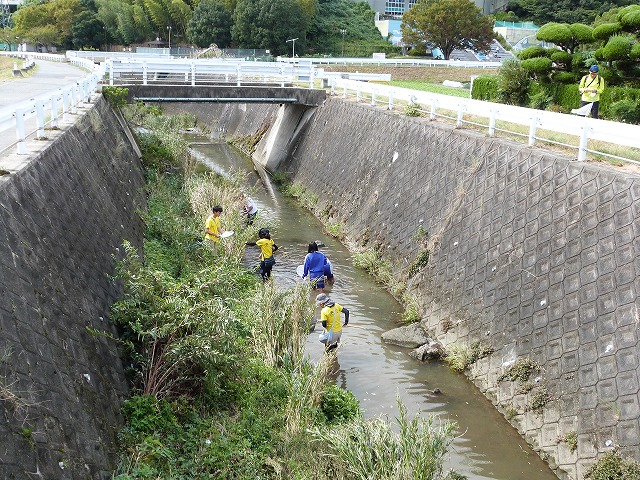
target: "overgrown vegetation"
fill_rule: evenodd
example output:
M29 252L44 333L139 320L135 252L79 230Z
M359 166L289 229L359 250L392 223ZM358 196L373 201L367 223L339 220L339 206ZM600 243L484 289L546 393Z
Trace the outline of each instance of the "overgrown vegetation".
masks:
M241 264L244 239L238 212L242 179L197 173L177 132L193 124L192 117L163 118L157 110L137 105L125 109L131 123L145 126L145 134L138 133L147 172L148 211L143 213L146 229L142 253L127 243L117 271L124 288L124 298L113 306L112 317L123 332L119 342L127 359L133 395L121 409L126 423L120 434L121 456L116 478L121 480L143 478L313 479L336 478L403 478L378 476L378 472L432 472L420 478L443 479L442 459L452 439L453 425L446 423L435 429L432 418L408 420L401 404L400 434L394 433L388 419L363 419L357 398L326 380L332 355L326 355L318 365L310 364L303 354L313 307L308 300L308 286L303 284L291 290L277 291L273 283L263 284ZM216 256L200 242L203 221L211 204L224 204L223 225L237 232ZM362 432L380 432L373 448L349 448L354 438L366 443L373 440ZM318 449L333 461L317 463ZM373 449L383 462L369 462ZM325 443L331 439L342 439L342 443Z
M632 459L623 457L618 451L612 451L606 453L592 466L585 472L585 478L592 480L632 480L640 478L640 464Z
M573 431L571 431L564 435L562 439L567 446L570 452L573 453L577 450L578 442L578 437L577 432Z
M504 372L498 377L498 382L509 381L516 381L522 384L527 382L532 374L540 369L539 365L535 362L527 358L521 358L513 364Z
M452 371L462 373L479 360L492 354L495 350L491 346L479 341L475 341L468 348L465 346L457 344L451 344L446 349L444 360Z
M110 86L102 86L102 93L105 98L113 108L121 108L127 104L128 89L126 88Z

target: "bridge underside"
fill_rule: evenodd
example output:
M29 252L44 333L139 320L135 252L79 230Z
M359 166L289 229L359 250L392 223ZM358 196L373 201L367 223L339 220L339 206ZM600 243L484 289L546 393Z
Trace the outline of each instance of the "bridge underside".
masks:
M201 86L179 85L120 85L129 90L129 100L139 100L147 102L193 102L266 103L288 103L309 106L318 106L326 100L326 90L291 87L261 86Z

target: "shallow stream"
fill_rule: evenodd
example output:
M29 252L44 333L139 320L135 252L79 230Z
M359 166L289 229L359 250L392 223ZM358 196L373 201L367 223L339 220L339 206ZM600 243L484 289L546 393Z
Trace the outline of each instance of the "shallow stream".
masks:
M344 246L323 232L321 223L307 211L269 185L264 185L255 174L250 160L224 144L212 144L204 137L189 136L199 161L218 173L240 170L251 172L255 191L252 196L259 208L259 217L270 220L272 237L280 247L273 273L276 284L283 287L293 286L299 280L295 268L303 262L309 241L320 241L326 245L320 249L331 261L336 279L334 286L325 290L334 300L348 308L351 313L350 323L344 330L338 351L337 384L352 391L360 402L366 416L386 415L393 420L397 414L396 396L400 397L410 414L433 414L458 423L458 434L447 460L447 468L451 468L473 480L553 480L558 478L528 446L491 404L465 376L453 373L440 362L423 363L408 356L410 350L382 343L381 333L396 327L403 308L364 271L353 267L350 254ZM316 331L308 337L307 352L312 360L319 358L323 348Z

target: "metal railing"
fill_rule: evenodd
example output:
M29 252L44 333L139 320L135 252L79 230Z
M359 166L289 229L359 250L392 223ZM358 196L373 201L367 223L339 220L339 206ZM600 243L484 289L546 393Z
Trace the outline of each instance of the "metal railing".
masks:
M398 66L441 67L474 68L491 69L495 69L501 66L501 62L489 61L440 60L432 59L393 58L385 59L361 58L342 58L338 57L334 58L312 58L296 59L285 57L277 57L276 61L282 63L289 63L296 64L305 62L317 65L327 64L328 65L361 66Z
M238 86L259 84L274 84L282 86L294 84L306 84L312 89L315 79L315 70L313 66L307 63L298 65L284 63L262 62L216 59L171 59L149 58L130 58L124 59L108 59L105 64L105 70L108 75L109 85L122 84L140 84L144 85L157 84L218 85L230 84Z
M588 152L619 160L640 164L637 159L606 153L601 149L589 148L589 142L593 140L634 149L640 149L640 126L578 116L457 97L344 79L334 77L330 79L331 95L340 94L344 97L354 97L357 101L370 100L372 105L384 105L389 109L393 109L399 101L434 120L438 117L446 118L455 122L458 127L462 127L466 124L486 128L489 136L494 136L499 131L526 138L529 146L535 145L537 140L577 150L577 160L584 161ZM545 139L540 132L557 132L576 138L576 145L554 140L550 134ZM510 128L508 126L523 126L525 132ZM476 117L486 119L486 123L473 119Z
M85 77L74 83L46 94L17 103L8 108L0 109L0 132L15 130L16 141L2 150L0 154L9 148L16 147L19 155L27 154L26 139L31 136L38 138L45 138L45 128L54 129L58 128L60 121L68 121L68 114L75 114L79 106L90 101L92 94L97 91L101 77L100 73L90 73ZM66 56L60 55L32 52L7 52L6 55L18 58L48 60L46 61L67 62ZM97 70L95 64L89 60L80 58L69 62L85 68L93 72ZM35 124L35 128L29 130L28 123Z

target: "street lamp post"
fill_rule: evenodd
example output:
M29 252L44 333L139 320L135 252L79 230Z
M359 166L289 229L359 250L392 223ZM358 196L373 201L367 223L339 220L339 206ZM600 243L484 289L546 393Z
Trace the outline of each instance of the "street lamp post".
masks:
M286 40L287 44L288 42L292 42L292 56L295 60L295 41L299 39L297 38L292 38L294 39L290 39Z
M172 28L171 26L167 26L168 34L168 39L169 53L171 53L171 32Z
M340 29L340 32L342 36L342 52L341 56L344 57L344 41L345 35L347 31L346 29Z

